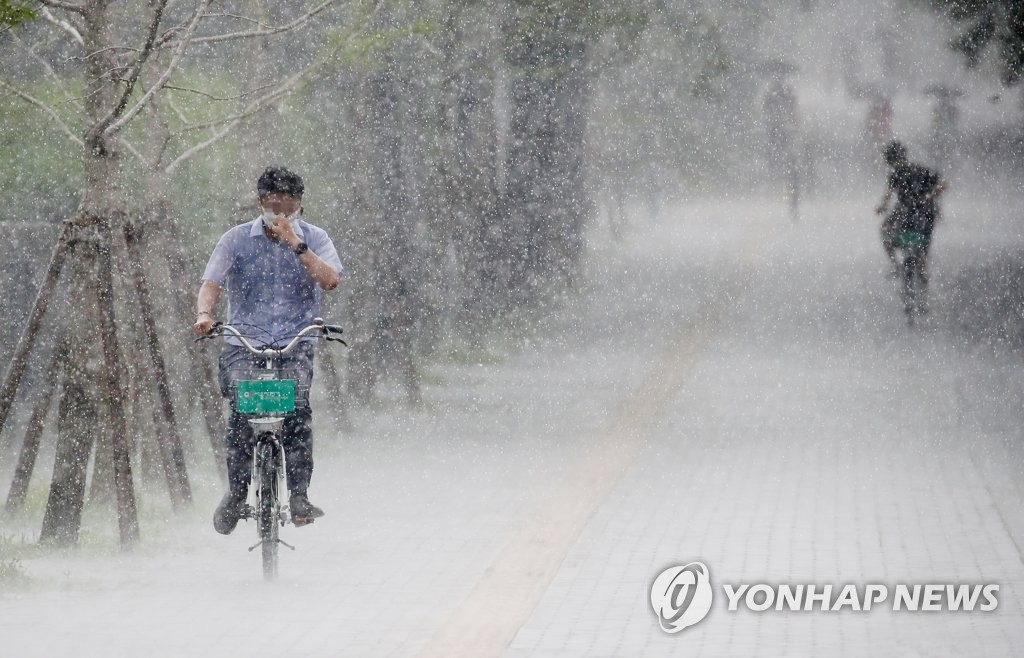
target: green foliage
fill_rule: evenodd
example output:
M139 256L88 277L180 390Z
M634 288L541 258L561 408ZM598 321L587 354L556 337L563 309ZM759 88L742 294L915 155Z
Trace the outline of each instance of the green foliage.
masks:
M327 37L328 53L326 57L329 63L335 67L359 69L380 67L386 64L393 49L404 41L413 38L427 38L435 36L440 28L435 20L415 20L404 26L388 29L379 29L354 32L350 29L338 29L329 33Z
M28 576L23 572L19 559L13 559L11 560L0 560L0 588L7 588L26 584L29 580Z
M0 0L0 24L4 24L14 26L26 21L35 19L38 15L27 3L16 0Z
M539 68L571 64L583 60L587 48L592 47L602 38L613 40L635 38L646 26L650 20L648 2L633 0L599 2L588 0L517 0L512 3L514 18L506 27L505 59L511 65L526 68Z
M55 127L50 119L17 97L6 95L0 98L0 114L4 119L0 124L0 180L4 181L8 193L18 200L18 219L29 220L58 221L67 217L74 209L82 182L81 151ZM60 106L60 94L49 85L41 82L30 86L25 91L53 106ZM72 117L65 117L73 130L77 129Z
M1024 73L1024 0L918 0L918 2L944 14L962 28L961 35L951 42L950 47L963 55L968 66L977 67L988 52L994 55L999 63L1001 81L1008 86L1016 84Z
M995 23L991 16L986 15L979 18L958 38L951 43L952 47L966 57L969 66L973 67L978 65L982 54L986 49L995 35L996 31Z
M676 5L651 14L650 22L628 52L628 57L601 79L590 128L594 153L591 167L599 178L620 181L626 188L643 189L665 179L673 180L682 175L691 180L719 173L710 169L721 160L714 155L716 145L708 141L709 120L706 108L713 108L720 100L725 78L731 70L733 49L729 45L716 17L709 12L686 5Z
M38 550L37 546L23 537L17 539L4 533L0 538L0 592L29 584L31 580L24 570L23 559L30 558L36 554Z

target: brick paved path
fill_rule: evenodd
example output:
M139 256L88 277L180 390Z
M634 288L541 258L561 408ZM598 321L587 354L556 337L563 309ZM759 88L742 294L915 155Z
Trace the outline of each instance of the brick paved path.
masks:
M911 335L899 315L891 282L885 280L868 203L812 205L805 211L807 225L794 228L772 204L690 202L652 227L634 230L625 249L597 239L583 296L543 330L529 329L507 358L480 355L430 371L424 409L410 410L385 402L377 413L355 418L355 431L343 436L320 414L317 475L311 495L329 514L311 527L282 533L298 550L283 553L280 582L262 583L249 525L227 538L212 533L208 516L219 494L211 483L200 483L197 510L186 518L165 521L157 503L144 516L145 544L127 556L93 549L23 558L30 585L0 591L0 655L151 656L656 656L1011 655L1024 644L1020 422L1024 382L1014 345L972 341L962 330L953 273L982 254L1020 244L1005 207L995 200L970 232L956 224L956 201L936 245L932 327ZM728 612L720 583L999 583L999 607L992 612ZM648 600L651 581L663 568L695 560L708 564L715 587L716 601L707 619L675 636L661 632Z

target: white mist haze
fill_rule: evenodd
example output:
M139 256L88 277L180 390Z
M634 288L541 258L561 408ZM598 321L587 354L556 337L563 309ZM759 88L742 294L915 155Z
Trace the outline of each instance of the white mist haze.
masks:
M419 335L440 336L418 360L420 402L412 401L399 365L382 362L374 395L366 403L333 397L319 363L313 391L315 470L309 495L327 514L308 527L283 526L279 579L264 583L252 520L225 538L212 530L212 513L224 489L198 412L178 419L188 436L193 505L176 514L153 456L135 459L141 540L129 550L119 547L113 503L88 500L77 547L37 545L55 447L46 432L25 508L0 520L0 654L15 656L718 656L1014 656L1024 642L1024 452L1020 432L1024 403L1024 251L1020 89L1000 87L988 61L972 71L946 45L957 32L946 20L915 5L889 2L652 2L648 33L595 49L585 134L587 199L578 266L523 305L483 314L482 330L461 335L464 245L436 237L466 235L464 218L445 218L444 232L426 220L409 231L429 246L402 261L416 274L411 295L452 313L415 325ZM865 133L869 87L892 100L891 136L907 144L911 160L931 165L935 83L960 90L956 140L932 248L929 314L911 328L880 244L877 206L887 179L880 153ZM999 584L997 608L987 611L894 612L890 605L839 613L730 610L721 583L819 584ZM328 164L344 203L314 185L329 174L309 171L307 214L325 216L353 285L377 266L360 244L392 244L374 227L339 221L352 190L354 147ZM664 633L651 603L651 586L666 569L695 562L707 565L715 596L707 617L677 633ZM769 160L762 102L780 62L797 101L801 192L794 214L782 171ZM295 154L365 119L363 107L332 117L332 98L320 87L305 97L324 123ZM0 438L0 484L10 484L33 397L25 392ZM355 347L367 338L359 316L375 304L341 290L327 308ZM39 269L4 269L8 299L30 304ZM185 230L180 239L203 262L226 221ZM489 116L514 121L508 69L487 80L500 87ZM412 178L415 217L430 216L430 177ZM42 254L55 232L35 225L17 234ZM514 151L513 130L501 125L498 157ZM462 27L464 38L498 29L478 21ZM171 371L189 371L185 355L171 353ZM10 319L8 357L21 327ZM518 174L509 167L496 177L512 186ZM340 375L355 352L339 350ZM47 374L39 356L31 372Z

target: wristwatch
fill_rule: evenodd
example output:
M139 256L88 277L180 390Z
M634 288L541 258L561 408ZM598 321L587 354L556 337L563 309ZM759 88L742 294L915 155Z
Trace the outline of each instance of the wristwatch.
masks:
M300 255L308 251L308 247L307 243L303 242L299 242L293 250L296 255Z

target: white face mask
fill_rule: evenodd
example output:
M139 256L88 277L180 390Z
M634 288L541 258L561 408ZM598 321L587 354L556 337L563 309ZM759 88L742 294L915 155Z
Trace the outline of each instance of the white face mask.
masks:
M274 219L277 217L277 213L265 209L262 215L262 220L265 226L269 228L273 226ZM295 214L285 216L285 219L290 222L294 222L298 215L297 211Z

